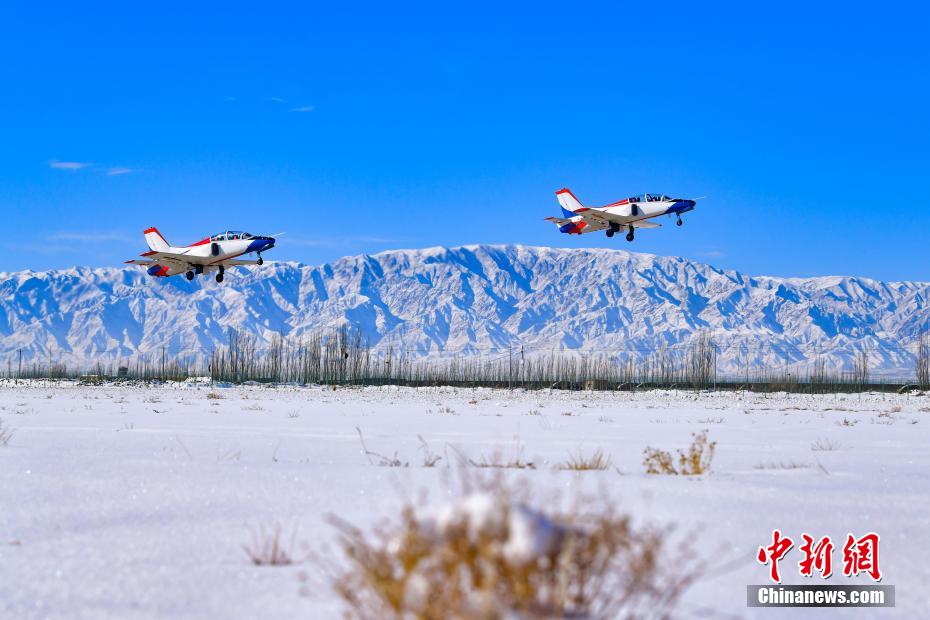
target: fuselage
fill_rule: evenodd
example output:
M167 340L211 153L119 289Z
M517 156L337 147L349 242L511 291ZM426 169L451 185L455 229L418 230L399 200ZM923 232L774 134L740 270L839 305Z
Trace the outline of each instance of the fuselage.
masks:
M151 228L144 231L144 236L151 250L140 255L150 263L146 271L149 275L157 277L166 277L184 273L191 279L194 275L218 271L221 277L225 267L249 264L262 264L261 253L274 247L276 240L272 237L255 235L237 231L229 231L210 236L188 246L171 246L156 228ZM241 256L254 253L258 254L258 260L236 260ZM129 261L145 265L146 261Z
M664 196L647 195L628 198L602 207L590 208L584 208L574 211L562 208L567 218L582 214L586 210L596 210L628 218L632 221L644 220L662 215L673 214L679 215L695 208L695 201L686 199L675 199Z

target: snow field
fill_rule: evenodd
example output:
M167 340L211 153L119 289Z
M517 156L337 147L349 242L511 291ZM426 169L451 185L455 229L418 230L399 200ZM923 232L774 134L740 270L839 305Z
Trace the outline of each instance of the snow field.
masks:
M679 541L715 567L686 593L678 610L683 616L796 617L798 611L746 609L745 585L766 583L768 572L753 559L758 546L769 544L774 527L798 541L804 532L842 542L847 534L880 533L882 583L897 586L897 608L860 611L859 616L918 617L930 607L930 594L924 586L930 574L920 549L930 537L927 494L930 489L930 397L871 395L818 396L672 392L626 393L511 392L490 390L375 388L362 389L231 387L200 385L96 387L38 382L0 385L0 421L15 434L0 447L0 618L265 618L332 617L342 607L318 574L318 563L341 562L328 513L367 528L423 496L439 507L460 501L456 476L459 461L532 463L536 468L502 470L513 484L529 489L543 512L550 498L605 494L639 523L675 526ZM646 476L642 464L644 448L682 449L704 428L717 446L710 473L700 477ZM317 559L283 567L253 566L243 548L259 528L283 527L290 557ZM563 472L557 467L577 454L590 455L600 448L612 461L605 471ZM781 564L784 583L821 583L798 576L796 547ZM870 581L841 575L841 550L834 553L834 585ZM370 451L407 466L385 467L362 451L357 427ZM803 610L805 616L836 616L836 610ZM443 458L430 467L423 466L428 453Z

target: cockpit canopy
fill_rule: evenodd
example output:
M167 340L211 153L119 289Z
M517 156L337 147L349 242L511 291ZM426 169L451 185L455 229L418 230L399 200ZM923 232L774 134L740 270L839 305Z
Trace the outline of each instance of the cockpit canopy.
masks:
M643 196L633 196L628 199L630 203L654 202L661 201L671 201L672 199L665 195L654 193L647 193Z
M254 236L249 233L241 231L227 231L211 236L209 240L213 241L242 240L250 239Z

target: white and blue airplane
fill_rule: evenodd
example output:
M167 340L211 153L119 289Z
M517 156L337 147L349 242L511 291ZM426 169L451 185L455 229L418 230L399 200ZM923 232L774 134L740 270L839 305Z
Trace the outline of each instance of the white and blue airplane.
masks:
M625 229L627 241L633 241L635 228L656 228L662 225L647 220L663 215L676 215L676 224L682 226L681 214L693 210L698 199L685 199L673 198L660 194L645 194L624 199L602 207L584 207L570 189L564 188L556 192L564 217L549 217L545 219L557 225L561 233L574 234L583 234L605 230L608 238Z
M148 275L156 277L166 277L184 273L189 281L199 274L207 274L216 271L216 282L223 282L226 267L263 264L261 253L273 248L276 242L275 237L254 235L239 231L228 231L207 237L188 246L171 246L157 228L152 227L144 231L145 240L150 250L140 255L145 260L133 259L125 263L146 266ZM239 259L237 257L255 252L257 256L257 260Z

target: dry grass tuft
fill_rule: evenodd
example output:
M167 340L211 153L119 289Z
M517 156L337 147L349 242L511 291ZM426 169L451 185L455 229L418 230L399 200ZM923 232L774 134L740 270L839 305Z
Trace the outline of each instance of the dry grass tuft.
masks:
M0 446L7 446L15 433L15 429L8 427L4 428L2 420L0 420Z
M212 391L206 394L206 399L211 400L220 400L224 398L221 394L220 394L216 392Z
M814 464L792 461L783 461L777 462L772 461L760 463L754 466L754 469L761 470L789 470L813 468Z
M480 460L468 459L467 462L472 466L478 468L509 469L536 469L536 464L532 461L524 461L521 454L516 455L513 459L506 459L499 453L493 453L490 458L483 454Z
M644 450L644 459L643 463L647 474L682 475L700 475L709 472L716 447L716 441L708 442L707 436L708 430L692 434L693 441L686 451L676 450L677 454L678 467L675 466L675 460L669 452L649 447Z
M579 450L578 454L570 456L568 460L556 466L556 469L572 471L588 471L593 470L602 471L608 469L612 464L612 459L598 447L590 456L586 456L583 452Z
M418 438L421 444L420 448L423 452L423 467L431 468L435 466L443 457L432 453L428 444L422 436L418 434Z
M356 427L363 450L370 464L376 464L383 467L408 467L409 463L400 460L396 452L392 457L388 457L376 452L369 450L366 445L364 439L361 429Z
M841 446L836 442L828 438L824 439L818 439L811 443L811 451L835 451L839 450Z
M277 525L269 532L263 526L253 532L250 543L243 545L243 549L253 564L257 566L282 566L294 564L295 561L285 547L295 548L296 528L286 545L282 538L284 529L279 525Z
M339 532L339 543L347 560L341 565L323 564L332 587L348 608L345 616L364 619L403 618L441 619L669 617L685 589L694 581L702 564L684 555L669 553L666 532L634 528L629 517L605 502L586 502L564 513L544 513L529 506L499 480L490 488L462 495L456 502L432 511L418 510L408 503L397 520L385 522L369 534L334 516L329 519Z

